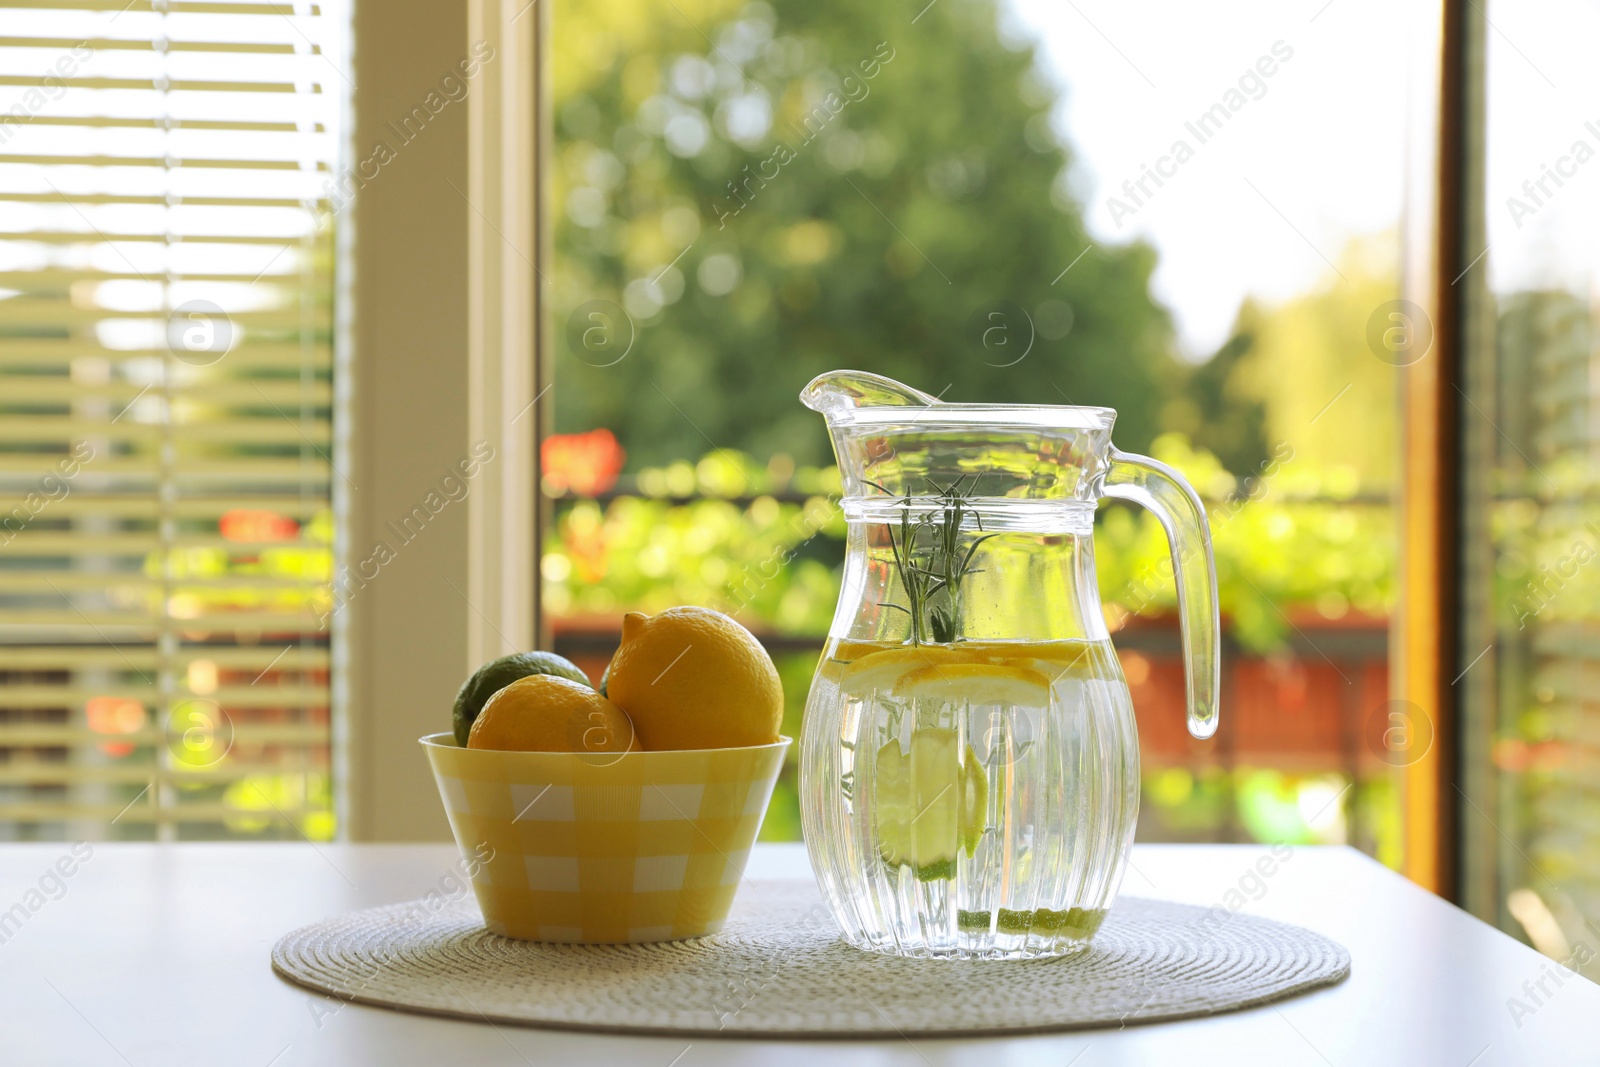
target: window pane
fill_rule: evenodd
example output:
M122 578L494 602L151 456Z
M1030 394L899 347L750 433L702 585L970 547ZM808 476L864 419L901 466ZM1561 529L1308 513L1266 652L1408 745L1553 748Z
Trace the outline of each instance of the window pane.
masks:
M331 837L327 600L332 548L332 231L324 199L339 143L341 4L171 5L8 8L0 61L7 114L0 121L0 541L0 838Z
M1600 510L1595 460L1600 456L1600 356L1596 328L1600 279L1600 198L1595 197L1600 130L1583 104L1596 98L1600 80L1583 47L1600 29L1593 6L1568 3L1533 7L1495 2L1474 26L1484 48L1482 196L1473 251L1488 250L1472 272L1468 398L1461 415L1466 453L1467 613L1464 643L1468 801L1463 810L1466 891L1471 908L1549 954L1593 976L1596 936L1590 920L1600 913L1600 844L1595 817L1594 758L1600 711L1594 700L1600 676L1600 567Z
M1221 734L1208 744L1187 738L1174 597L1159 526L1141 511L1102 507L1097 532L1100 589L1138 712L1145 770L1141 839L1347 841L1399 863L1395 772L1408 750L1386 746L1387 628L1394 595L1397 371L1408 345L1387 316L1397 295L1403 147L1404 41L1370 31L1383 6L1354 0L1308 23L1268 4L1213 8L945 0L917 13L872 4L699 1L642 12L627 4L558 2L555 14L554 290L558 435L544 446L545 491L559 498L544 574L559 646L597 676L616 644L619 613L699 602L731 612L766 639L785 677L792 734L838 594L843 528L823 421L795 399L812 375L844 366L882 373L950 400L1115 406L1118 445L1178 465L1209 501L1228 638ZM768 817L768 836L797 834L791 780ZM1351 52L1367 56L1362 79L1347 77Z

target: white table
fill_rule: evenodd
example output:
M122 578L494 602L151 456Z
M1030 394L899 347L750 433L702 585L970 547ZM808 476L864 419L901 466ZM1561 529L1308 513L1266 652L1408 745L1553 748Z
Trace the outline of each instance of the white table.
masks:
M1095 1067L1124 1064L1463 1067L1600 1064L1600 987L1569 975L1533 1013L1516 1020L1506 1002L1553 969L1543 957L1347 848L1299 848L1262 886L1245 911L1306 926L1340 940L1353 954L1353 975L1340 986L1272 1006L1200 1020L1048 1036L961 1040L918 1038L827 1044L604 1036L439 1019L332 1001L288 984L271 973L268 951L282 932L343 911L422 896L451 871L454 847L433 845L96 845L90 858L39 897L26 896L69 850L68 845L0 845L0 1064L291 1067L308 1064L617 1064L683 1067L741 1063L828 1064ZM1232 889L1255 886L1246 872L1267 850L1249 846L1138 846L1123 892L1213 906ZM761 846L751 860L751 877L805 877L809 871L800 846ZM5 909L42 900L42 906L6 923Z

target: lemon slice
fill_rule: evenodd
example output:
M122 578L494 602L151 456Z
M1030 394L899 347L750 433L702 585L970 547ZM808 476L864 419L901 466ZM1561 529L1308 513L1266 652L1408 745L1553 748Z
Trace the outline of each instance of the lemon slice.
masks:
M830 656L822 662L820 669L821 676L836 683L840 681L845 671L855 662L883 649L883 644L846 640L840 642L834 647Z
M831 658L822 661L819 667L819 677L836 683L840 681L844 672L848 667L848 661Z
M967 647L983 656L987 663L1021 668L1038 672L1052 683L1065 678L1090 676L1094 665L1092 646L1079 640L1032 642L973 642Z
M865 695L875 691L890 691L902 676L910 672L938 665L982 664L988 660L982 654L947 647L927 645L887 649L862 657L845 667L840 677L840 686L844 692L855 695Z
M840 640L833 650L831 658L846 664L852 663L868 656L885 650L885 645L880 642L849 640Z
M951 663L921 667L902 674L894 684L893 695L900 698L937 700L954 704L987 705L991 704L1042 707L1048 705L1051 683L1049 677L1037 670L1013 664L975 663Z

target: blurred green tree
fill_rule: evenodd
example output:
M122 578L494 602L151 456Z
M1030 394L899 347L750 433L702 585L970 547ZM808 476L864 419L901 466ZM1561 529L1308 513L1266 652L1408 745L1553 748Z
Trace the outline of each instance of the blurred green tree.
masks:
M1095 404L1119 409L1118 444L1143 450L1156 435L1166 402L1188 374L1175 357L1172 323L1148 291L1156 254L1146 245L1108 246L1091 241L1065 179L1072 156L1052 131L1049 114L1059 94L1036 70L1032 47L1001 39L995 0L861 4L843 0L757 2L608 0L594 5L558 0L555 41L554 302L560 432L610 426L628 451L630 469L702 454L708 444L817 463L830 458L821 421L797 404L796 394L811 376L839 366L873 370L961 401Z

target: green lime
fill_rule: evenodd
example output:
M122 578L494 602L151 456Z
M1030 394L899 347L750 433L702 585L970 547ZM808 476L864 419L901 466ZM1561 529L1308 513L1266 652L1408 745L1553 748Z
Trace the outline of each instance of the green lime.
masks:
M455 737L460 747L466 747L471 727L485 704L496 692L520 678L536 675L546 675L564 678L588 686L592 684L582 670L565 658L550 652L534 651L517 653L501 657L482 666L463 683L455 698L452 718Z

